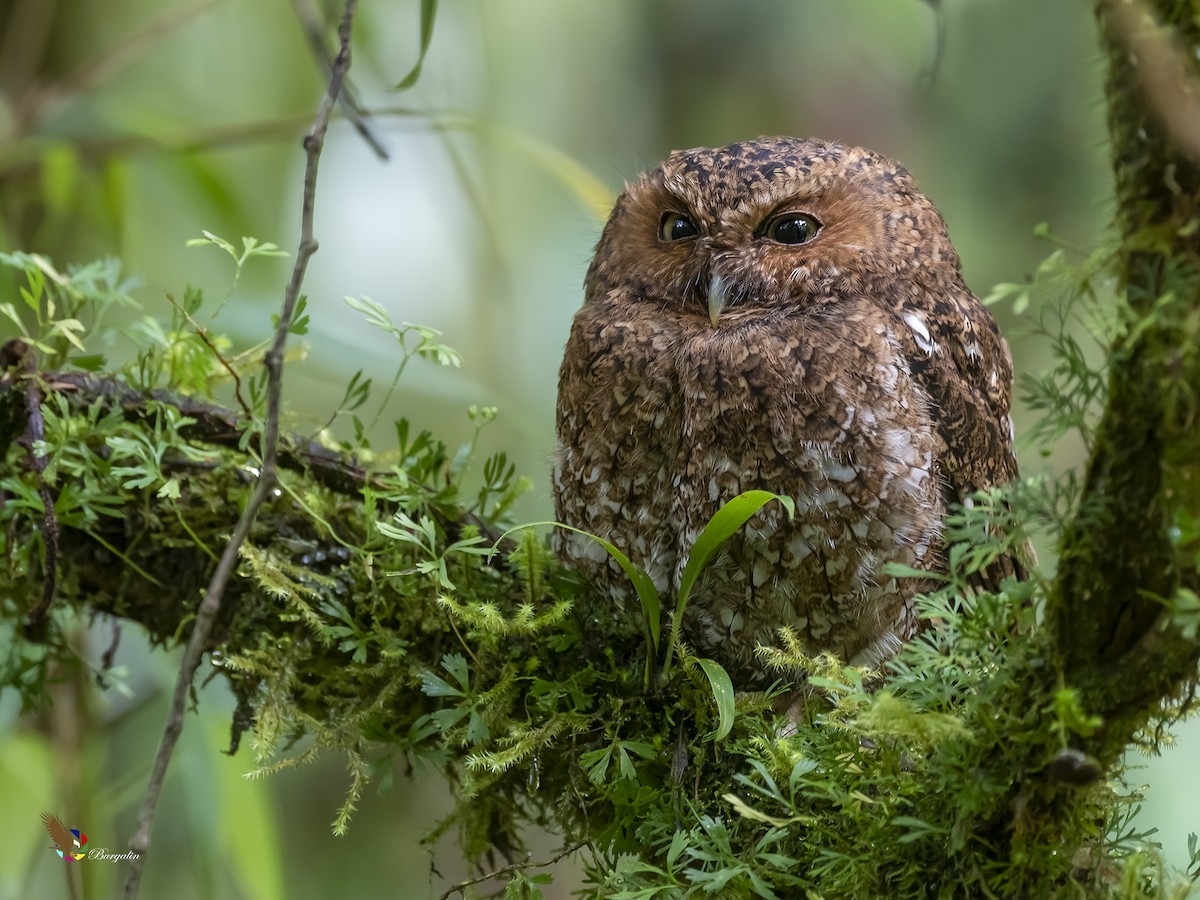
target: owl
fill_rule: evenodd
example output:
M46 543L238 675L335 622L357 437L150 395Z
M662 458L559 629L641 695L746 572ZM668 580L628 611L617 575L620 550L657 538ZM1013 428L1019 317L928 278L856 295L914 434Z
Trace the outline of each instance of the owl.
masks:
M888 562L934 573L946 564L942 527L948 504L1016 477L1010 409L1012 370L1009 350L991 315L966 285L944 221L904 168L869 150L829 142L779 137L675 152L624 190L610 215L587 273L585 301L574 318L559 376L554 483L557 520L611 541L650 575L669 610L691 547L712 515L740 492L760 488L794 499L794 516L770 502L717 552L693 588L681 634L699 655L715 658L745 688L768 680L754 648L776 642L781 626L789 626L810 653L830 651L851 664L877 664L891 657L921 627L912 599L931 582L889 575ZM628 578L597 542L560 528L554 538L558 555L631 614L639 614Z

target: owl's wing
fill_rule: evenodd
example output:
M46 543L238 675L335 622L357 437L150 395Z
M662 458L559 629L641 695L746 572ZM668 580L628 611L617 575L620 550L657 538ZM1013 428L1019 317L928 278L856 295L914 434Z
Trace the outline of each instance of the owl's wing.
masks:
M971 293L941 295L916 308L900 307L901 318L907 332L910 368L933 402L935 419L945 447L940 466L953 500L960 501L974 491L1012 481L1017 475L1010 413L1012 369L1010 352L990 312Z
M942 448L937 465L949 502L963 503L975 491L1012 482L1017 476L1010 405L1013 373L1010 352L991 313L966 289L922 298L923 302L899 306L901 341L907 350L910 370L929 396ZM994 569L981 574L984 585L994 589L1005 574L1024 574L1020 561L1014 558L999 561Z

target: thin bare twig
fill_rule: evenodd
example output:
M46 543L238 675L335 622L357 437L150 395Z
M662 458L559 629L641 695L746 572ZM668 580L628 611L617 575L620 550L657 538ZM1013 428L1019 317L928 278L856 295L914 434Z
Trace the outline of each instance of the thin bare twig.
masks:
M253 411L243 396L240 377L235 369L224 357L212 341L206 329L198 323L184 307L179 303L171 292L167 290L165 294L168 300L192 327L197 335L217 360L233 379L235 395L242 410L247 418L253 418Z
M101 667L102 671L107 672L112 668L117 650L119 646L122 633L121 624L121 620L114 616L112 619L112 636L109 645L102 655L101 660Z
M187 698L220 608L222 596L235 567L239 551L261 506L275 489L284 349L308 262L319 246L312 235L318 167L328 126L350 62L350 37L357 0L346 0L338 31L340 47L327 89L310 130L303 142L306 153L300 240L293 271L284 296L274 340L264 362L268 374L267 403L262 470L255 489L219 562L197 614L176 682L171 708L129 848L134 853L124 891L124 900L133 900L137 896L152 824L171 755L182 731Z
M339 99L340 108L359 134L381 160L386 161L390 159L390 153L385 141L373 128L368 120L370 114L361 105L349 79L345 79ZM325 22L312 0L293 0L293 7L313 53L325 71L331 72L334 61L329 51L325 37Z
M565 848L558 854L552 858L538 863L514 863L475 878L462 881L452 886L439 896L439 900L447 900L456 893L465 896L465 888L496 878L506 875L510 875L523 870L549 867L583 847L583 842L579 842Z

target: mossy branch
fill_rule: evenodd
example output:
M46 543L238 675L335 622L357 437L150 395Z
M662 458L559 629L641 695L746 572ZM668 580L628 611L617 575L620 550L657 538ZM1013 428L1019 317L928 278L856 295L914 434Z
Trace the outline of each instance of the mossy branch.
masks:
M1097 8L1108 66L1106 83L1119 233L1118 282L1128 326L1111 347L1108 398L1097 430L1078 516L1062 537L1060 570L1050 607L1065 680L1080 689L1084 705L1105 718L1107 724L1087 744L1105 762L1113 761L1156 704L1195 677L1200 644L1173 619L1180 588L1195 590L1198 540L1193 521L1200 497L1200 357L1195 344L1200 332L1200 164L1170 135L1170 125L1148 101L1140 72L1156 63L1137 54L1147 46L1142 33L1155 27L1154 17L1169 29L1167 41L1187 48L1188 71L1177 73L1197 90L1200 74L1196 61L1200 43L1200 5L1172 0L1134 5L1104 1Z

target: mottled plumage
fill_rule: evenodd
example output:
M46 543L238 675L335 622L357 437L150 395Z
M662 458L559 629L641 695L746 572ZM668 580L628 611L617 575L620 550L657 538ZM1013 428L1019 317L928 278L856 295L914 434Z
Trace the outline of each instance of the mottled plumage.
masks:
M792 626L812 652L830 650L855 663L886 660L919 628L911 597L928 585L883 574L888 561L932 571L943 565L941 526L947 504L1016 476L1009 411L1012 374L1009 350L990 314L965 284L943 220L903 168L868 150L814 140L775 138L677 152L628 187L616 203L587 275L585 303L575 316L560 373L554 484L557 519L610 540L648 571L664 597L672 598L689 549L713 512L741 491L763 488L795 498L795 519L771 503L713 558L690 601L682 635L702 654L720 660L743 686L761 682L754 646L775 643L779 626ZM626 576L596 542L559 530L557 552L636 616Z

